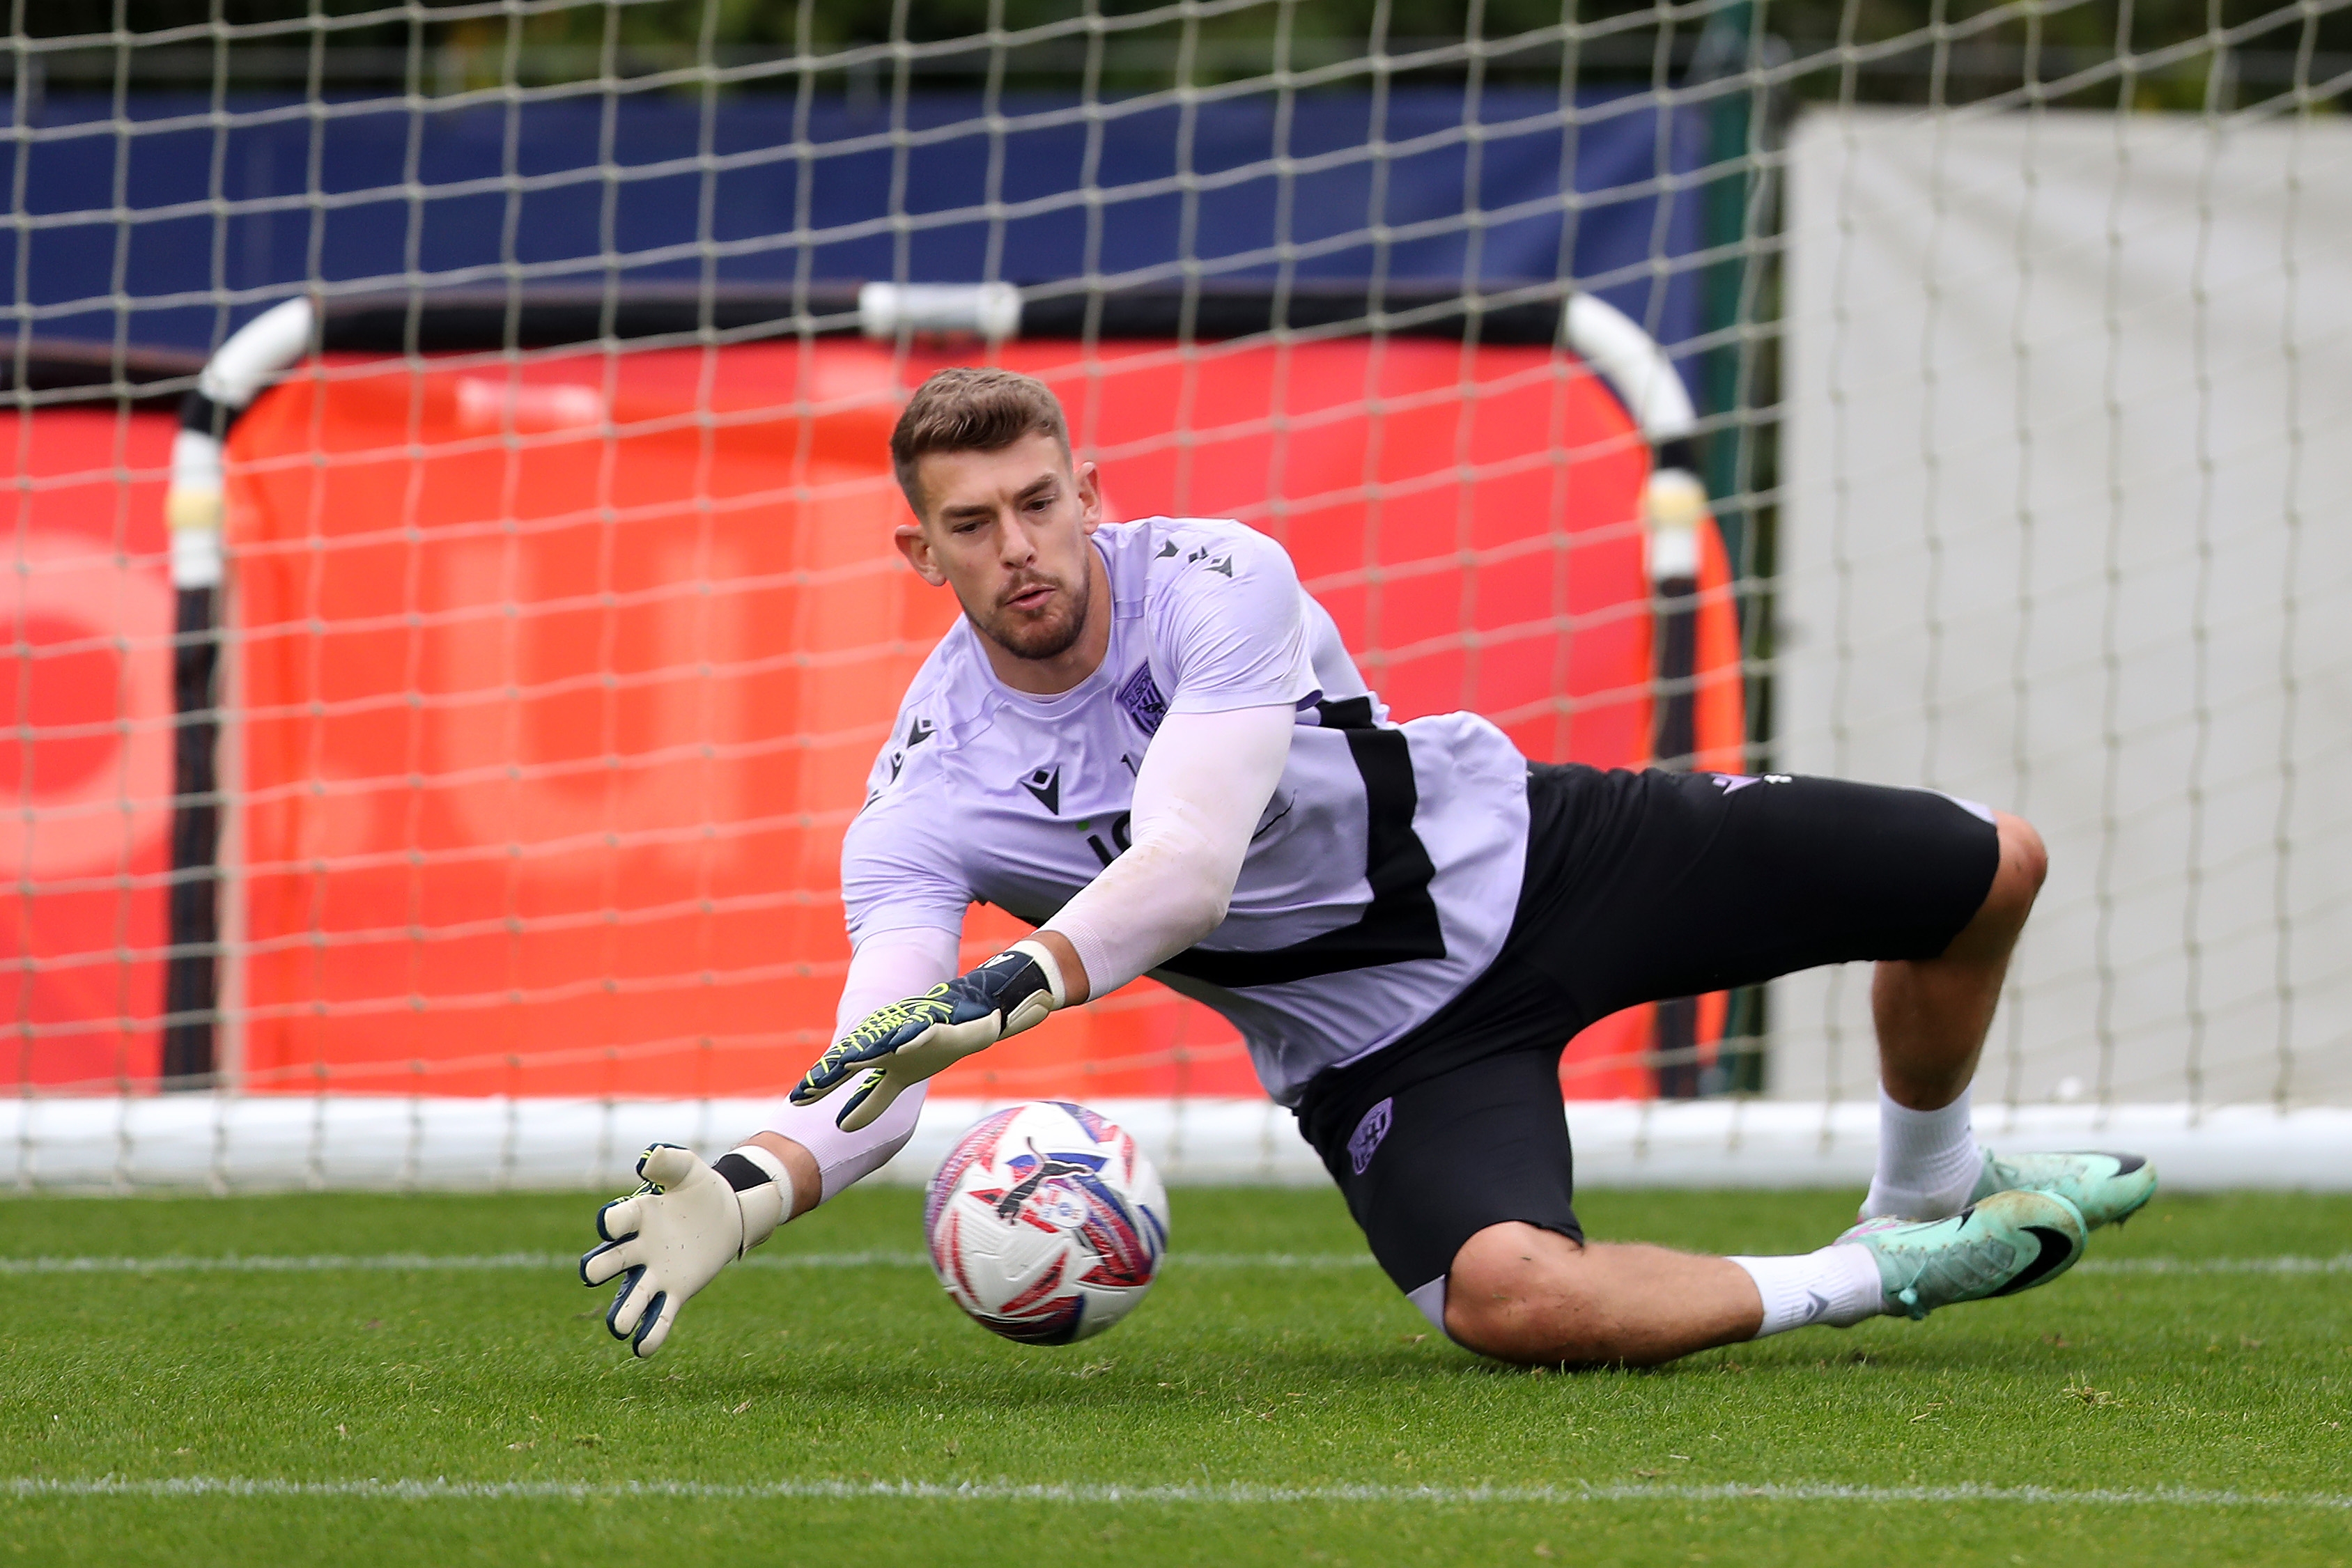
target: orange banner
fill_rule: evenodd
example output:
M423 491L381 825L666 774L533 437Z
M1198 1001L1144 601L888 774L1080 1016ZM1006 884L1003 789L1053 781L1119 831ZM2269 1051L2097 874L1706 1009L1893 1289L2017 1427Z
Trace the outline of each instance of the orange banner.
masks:
M10 1078L18 1087L145 1088L159 1072L164 905L173 769L173 591L168 579L163 512L165 472L175 423L168 414L50 408L0 415L16 480L0 500L13 567L0 595L0 862L8 883L0 924L0 1006L5 1009Z
M950 358L833 341L478 360L332 361L302 369L257 402L232 435L230 514L243 918L242 1067L253 1090L694 1095L761 1092L787 1086L824 1042L846 953L837 892L838 843L906 682L956 609L901 565L888 540L904 510L887 473L886 437L906 389ZM1281 539L1399 716L1465 706L1494 716L1531 757L1638 766L1649 754L1652 622L1638 511L1648 456L1615 399L1576 362L1541 350L1348 340L1277 347L1011 345L997 361L1045 377L1063 395L1082 455L1099 460L1112 514L1235 516ZM1239 1041L1214 1016L1145 982L956 1070L948 1092L1254 1093ZM1704 583L1700 742L1735 767L1741 730L1736 630L1722 554L1709 530ZM1614 1061L1647 1038L1639 1016L1588 1032L1571 1054L1582 1094L1649 1092L1647 1071ZM976 911L965 934L976 956L1018 929L995 911Z

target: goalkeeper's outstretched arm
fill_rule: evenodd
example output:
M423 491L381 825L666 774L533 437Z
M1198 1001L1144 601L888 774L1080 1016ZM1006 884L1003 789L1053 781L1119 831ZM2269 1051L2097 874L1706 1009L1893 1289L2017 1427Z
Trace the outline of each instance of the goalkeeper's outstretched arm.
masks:
M1131 845L1033 936L952 980L959 933L927 925L869 932L855 951L837 1014L837 1042L809 1072L769 1128L708 1166L689 1150L664 1144L640 1158L641 1190L600 1210L596 1225L604 1244L582 1258L582 1280L592 1286L623 1279L605 1322L641 1357L658 1351L684 1302L779 1227L886 1164L913 1134L926 1080L957 1060L1035 1024L1055 1008L1113 990L1207 936L1223 919L1249 844L1286 763L1295 712L1286 705L1168 716L1139 769L1131 816ZM865 1080L839 1111L822 1102L854 1076Z
M1297 716L1288 705L1173 715L1165 719L1139 771L1132 806L1131 845L1040 929L1041 939L1060 938L1070 949L1088 994L1108 994L1196 944L1223 924L1249 846L1283 775Z
M709 1164L677 1145L654 1145L637 1161L640 1190L603 1207L595 1221L602 1244L581 1259L581 1279L591 1287L622 1280L605 1320L608 1330L643 1358L658 1352L684 1302L777 1228L887 1163L912 1134L922 1097L919 1092L905 1096L868 1125L846 1133L824 1107L781 1106L765 1130ZM918 926L871 933L854 952L837 1013L836 1033L846 1030L888 998L924 989L954 972L959 936L953 930Z
M840 1128L855 1132L879 1118L901 1093L961 1059L1038 1023L1055 1009L1115 989L1198 942L1223 922L1248 847L1286 766L1297 710L1286 704L1168 716L1139 768L1130 816L1131 845L1030 937L928 993L878 1009L842 1038L809 1071L791 1096L795 1105L814 1105L854 1078L862 1080L836 1114Z

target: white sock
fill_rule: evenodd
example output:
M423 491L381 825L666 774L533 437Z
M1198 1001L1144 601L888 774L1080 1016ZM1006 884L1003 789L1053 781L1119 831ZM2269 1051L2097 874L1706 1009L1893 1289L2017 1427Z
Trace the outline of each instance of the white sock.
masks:
M1894 1101L1880 1088L1881 1129L1875 1174L1861 1213L1866 1218L1892 1216L1917 1221L1948 1218L1966 1207L1981 1172L1983 1156L1970 1128L1970 1095L1965 1088L1949 1105L1932 1111L1911 1111Z
M1874 1256L1864 1246L1846 1242L1803 1255L1730 1258L1754 1280L1763 1304L1763 1320L1754 1337L1759 1338L1814 1323L1845 1327L1884 1312L1884 1286Z

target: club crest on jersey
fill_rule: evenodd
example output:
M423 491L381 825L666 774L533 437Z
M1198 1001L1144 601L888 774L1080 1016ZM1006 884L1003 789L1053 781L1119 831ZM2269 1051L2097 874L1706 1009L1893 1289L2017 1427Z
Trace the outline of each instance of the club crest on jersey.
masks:
M1058 763L1036 769L1020 780L1021 785L1051 813L1058 816L1060 793Z
M1116 702L1148 736L1155 735L1167 714L1167 700L1157 685L1148 663L1139 666L1121 685L1116 695Z

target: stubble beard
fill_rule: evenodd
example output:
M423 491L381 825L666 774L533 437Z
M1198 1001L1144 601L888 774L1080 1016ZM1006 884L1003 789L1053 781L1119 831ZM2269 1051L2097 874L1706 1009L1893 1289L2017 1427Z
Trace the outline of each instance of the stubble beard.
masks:
M1015 590L1050 581L1063 591L1054 601L1061 612L1034 617L1024 615L1000 603L988 622L970 616L978 630L1007 652L1021 659L1042 662L1056 658L1075 645L1085 631L1092 583L1084 577L1074 589L1041 575L1024 580Z

